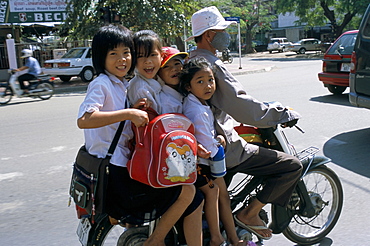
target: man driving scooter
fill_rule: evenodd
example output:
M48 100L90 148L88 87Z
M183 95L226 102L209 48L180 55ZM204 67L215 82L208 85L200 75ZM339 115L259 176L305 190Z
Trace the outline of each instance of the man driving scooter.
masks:
M41 68L39 63L36 58L32 57L33 52L32 51L32 50L27 49L23 49L21 52L21 58L25 58L25 65L17 69L12 70L16 72L22 71L28 69L28 73L26 73L18 77L18 82L19 80L20 87L23 91L23 94L28 94L28 89L29 88L24 85L24 81L28 81L33 79L37 79L37 75L41 74Z

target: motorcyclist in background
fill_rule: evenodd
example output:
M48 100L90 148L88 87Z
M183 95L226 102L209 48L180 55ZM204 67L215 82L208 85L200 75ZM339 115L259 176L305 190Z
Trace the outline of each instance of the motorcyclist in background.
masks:
M23 91L23 94L28 94L28 89L29 88L24 85L24 81L28 81L33 79L37 79L37 76L42 73L40 65L36 58L32 57L33 53L32 50L27 49L23 49L21 52L21 58L26 60L25 61L25 65L17 69L12 70L16 72L22 71L28 69L28 72L18 77L18 82L19 80L20 87Z
M222 60L224 61L228 61L229 59L230 54L230 50L227 48L225 48L222 52Z

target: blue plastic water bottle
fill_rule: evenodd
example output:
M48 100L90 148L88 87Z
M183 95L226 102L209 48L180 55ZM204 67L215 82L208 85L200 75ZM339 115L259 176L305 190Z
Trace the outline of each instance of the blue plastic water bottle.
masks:
M219 145L218 150L218 151L214 157L212 159L211 157L210 167L211 175L217 178L222 177L226 174L226 167L225 158L224 149L222 145Z

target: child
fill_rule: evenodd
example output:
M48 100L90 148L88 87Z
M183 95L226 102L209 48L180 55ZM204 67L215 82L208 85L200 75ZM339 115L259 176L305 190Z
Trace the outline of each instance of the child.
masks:
M183 97L179 91L179 74L182 70L184 61L189 55L185 52L181 52L175 48L169 47L162 47L162 55L163 59L160 68L158 72L158 80L163 86L160 95L162 103L162 113L182 113L182 105Z
M215 157L219 151L223 151L219 146L225 146L225 139L220 135L216 136L214 125L214 118L210 107L207 101L212 97L216 89L215 77L210 64L203 58L196 58L190 60L184 67L180 77L180 88L182 92L188 96L184 98L183 109L183 113L195 124L195 135L199 143L203 145L210 153L211 158ZM209 159L199 158L199 164L201 175L198 175L196 185L205 195L205 204L204 209L211 236L210 246L226 245L219 229L219 214L226 231L228 237L228 241L234 245L245 245L245 243L238 238L236 232L226 185L222 177L218 178L212 177L209 165L210 163ZM220 206L220 211L218 211L218 203Z
M158 77L157 79L162 86L162 90L160 93L161 102L162 114L167 113L183 113L183 97L179 90L179 75L183 68L184 61L189 55L185 52L181 52L175 48L169 47L162 47L162 59L161 67L158 72ZM210 152L205 149L200 143L198 146L197 155L204 158L209 158Z
M109 25L101 28L93 38L92 49L92 58L94 67L98 75L89 85L86 97L80 107L77 123L79 127L84 129L86 147L89 153L101 157L105 156L120 121L129 120L139 127L148 123L148 116L146 112L138 109L126 108L125 103L128 84L124 77L132 69L132 54L134 47L131 32L122 26ZM136 221L143 220L143 216L149 214L156 218L161 217L160 221L148 239L144 242L144 246L153 245L164 245L164 239L176 221L183 215L184 219L185 235L195 235L195 240L201 237L201 220L201 207L202 199L194 202L195 187L191 186L160 189L154 189L130 178L126 166L130 153L127 142L132 138L131 123L126 122L115 151L112 156L109 168L109 179L107 191L106 209L108 214L116 220L120 220L124 223L136 224L134 220L123 220L123 218L135 218ZM145 101L139 100L134 106L147 106ZM192 241L188 245L202 245L197 241Z
M160 68L162 59L162 47L160 38L156 33L150 30L143 30L134 34L134 42L136 53L137 51L136 57L137 61L135 71L135 77L130 82L130 87L128 91L128 97L131 104L135 103L138 99L146 98L150 106L159 114L161 114L161 101L159 95L162 89L162 85L157 80L157 73Z

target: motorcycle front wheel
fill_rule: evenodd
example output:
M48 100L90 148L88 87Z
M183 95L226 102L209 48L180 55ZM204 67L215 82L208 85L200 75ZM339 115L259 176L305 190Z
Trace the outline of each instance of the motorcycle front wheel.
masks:
M307 189L308 194L315 209L315 215L312 217L306 217L300 213L300 206L303 206L304 201L302 201L293 194L292 199L296 201L290 204L289 209L293 210L294 215L288 227L282 233L290 240L301 245L311 245L320 242L335 226L339 218L343 204L343 191L342 186L338 177L334 171L325 166L319 166L307 172L303 179Z
M231 56L229 56L228 62L231 64L233 61L233 57Z
M8 86L0 86L0 104L7 104L12 98L13 93L12 92L10 87Z

